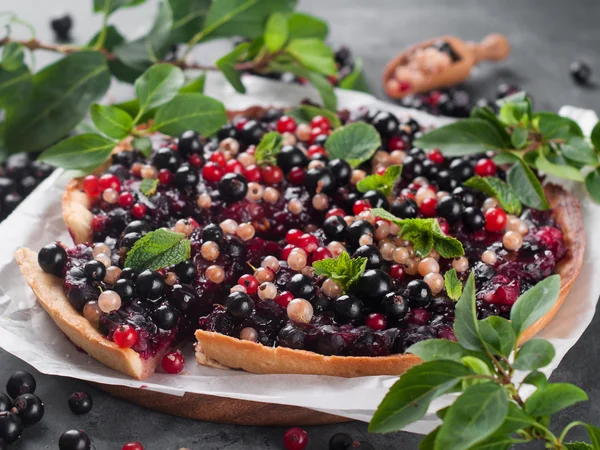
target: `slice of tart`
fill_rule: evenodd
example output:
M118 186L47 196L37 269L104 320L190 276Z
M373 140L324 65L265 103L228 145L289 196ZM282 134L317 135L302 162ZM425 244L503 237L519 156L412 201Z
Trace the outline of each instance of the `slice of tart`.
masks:
M504 177L504 171L485 155L455 158L411 148L412 139L422 128L412 119L401 122L388 112L339 113L341 123L366 121L380 133L383 147L356 170L342 159L330 158L326 148L332 122L322 115L302 124L274 109L254 108L232 116L232 121L210 140L188 131L178 139L156 136L154 153L148 158L125 145L117 150L103 173L70 182L64 197L63 212L76 247L50 243L39 252L21 249L15 255L25 277L46 310L70 339L101 362L138 379L150 375L168 350L197 339L196 356L199 363L216 367L229 367L259 373L297 373L342 376L397 375L420 361L403 351L413 343L430 338L453 338L454 301L445 290L443 274L453 269L462 282L472 270L476 276L478 316L507 315L518 296L554 272L561 276L561 295L554 308L524 333L524 340L534 335L553 318L573 283L583 260L584 237L578 201L556 185L544 188L553 210L541 212L524 207L519 217L507 215L496 200L463 185L472 175ZM440 237L460 241L460 253L440 255L435 249L421 255L417 235L400 237L398 225L373 215L372 208L381 208L401 219L424 219L413 223L437 227ZM402 177L368 190L358 183L370 173L381 174L398 163L403 165ZM280 132L284 145L278 153L255 152L263 136L270 131ZM315 271L319 261L331 269Z

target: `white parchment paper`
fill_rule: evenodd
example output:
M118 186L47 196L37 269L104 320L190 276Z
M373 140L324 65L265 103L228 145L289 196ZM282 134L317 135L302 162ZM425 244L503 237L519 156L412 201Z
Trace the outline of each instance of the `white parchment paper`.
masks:
M321 376L289 375L258 375L232 370L227 371L200 366L195 363L191 347L185 351L187 364L184 373L178 376L156 374L147 380L138 381L107 368L84 353L77 351L37 303L32 292L21 276L12 253L23 245L38 251L43 245L56 240L71 243L61 214L61 196L68 177L60 169L39 186L0 226L0 346L45 373L107 384L143 388L179 396L189 392L256 401L300 406L360 420L367 421L397 377L384 376L349 379ZM556 349L556 359L543 371L549 375L558 365L566 353L578 340L592 319L600 291L600 242L589 238L582 270L571 292L556 317L540 335L552 342ZM291 106L308 97L317 101L318 97L311 87L292 86L250 77L245 79L248 90L246 95L236 94L219 76L208 78L207 94L220 99L231 109L239 109L258 104L266 106ZM400 117L411 115L425 125L439 125L453 121L384 103L367 94L338 90L340 108L375 107L392 111ZM574 190L581 200L584 223L588 237L600 221L600 206L593 204L582 190ZM563 112L579 122L588 134L597 119L593 112L570 107ZM408 427L408 431L426 433L438 425L435 416L431 413L422 420ZM432 405L433 412L448 400L442 399Z

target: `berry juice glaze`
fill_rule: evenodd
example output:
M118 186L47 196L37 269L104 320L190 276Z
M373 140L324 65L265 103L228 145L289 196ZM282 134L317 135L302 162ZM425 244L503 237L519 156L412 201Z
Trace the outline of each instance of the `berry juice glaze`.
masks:
M438 151L426 152L412 147L411 142L422 130L415 120L400 121L390 113L362 110L338 114L343 123L363 119L380 132L384 145L371 160L354 170L342 160L329 160L323 147L332 128L326 118L318 116L309 124L299 124L277 110L268 110L261 119L239 117L219 131L216 138L205 138L188 131L178 139L156 137L153 155L146 159L138 150L116 154L104 176L86 178L83 188L94 200L92 225L95 243L68 249L63 284L69 301L109 339L124 341L144 357L151 357L168 345L191 339L196 327L271 346L310 350L325 355L380 356L402 352L414 342L435 337L453 339L454 302L445 296L443 274L454 267L463 282L472 269L476 273L478 316L507 315L519 295L550 274L565 253L563 237L550 213L525 209L520 218L507 215L495 200L462 185L472 175L505 177L505 172L486 155L449 159ZM137 274L123 267L126 251L147 232L164 226L185 234L191 240L191 258L173 267ZM435 251L425 258L417 258L410 243L398 237L398 227L371 215L370 207L384 207L400 218L436 217L443 231L464 243L465 256L454 260L442 259ZM368 258L367 271L347 294L332 280L315 276L310 264L315 260L337 256L343 251ZM402 178L389 198L375 191L359 193L355 184L369 173L381 173L390 164L404 164ZM285 144L274 165L256 164L254 152L262 136L269 131L279 131ZM157 179L156 194L144 196L139 188L142 178ZM94 259L102 262L107 271L87 265Z

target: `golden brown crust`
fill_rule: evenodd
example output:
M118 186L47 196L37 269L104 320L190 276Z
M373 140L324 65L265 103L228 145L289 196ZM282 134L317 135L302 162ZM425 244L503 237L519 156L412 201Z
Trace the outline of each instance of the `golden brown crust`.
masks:
M105 365L134 378L143 379L151 375L155 369L155 362L160 356L143 360L133 349L122 349L102 335L78 312L69 303L63 291L63 280L59 278L44 272L40 267L37 260L37 253L22 247L15 252L15 258L24 277L36 295L40 304L72 342Z

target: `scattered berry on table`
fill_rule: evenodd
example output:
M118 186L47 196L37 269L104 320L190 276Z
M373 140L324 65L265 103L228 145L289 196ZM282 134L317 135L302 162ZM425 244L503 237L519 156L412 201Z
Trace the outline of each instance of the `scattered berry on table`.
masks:
M284 434L283 439L284 447L288 450L303 450L307 446L308 440L308 435L306 431L298 427L294 427L287 430Z
M90 394L86 392L75 392L69 397L68 402L69 409L76 415L82 415L86 414L91 411L93 404L93 400Z
M60 436L58 444L59 450L91 450L91 442L88 436L84 431L80 430L70 430L65 432Z

